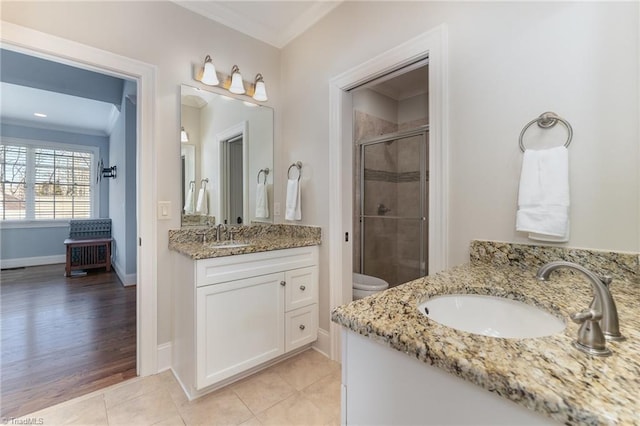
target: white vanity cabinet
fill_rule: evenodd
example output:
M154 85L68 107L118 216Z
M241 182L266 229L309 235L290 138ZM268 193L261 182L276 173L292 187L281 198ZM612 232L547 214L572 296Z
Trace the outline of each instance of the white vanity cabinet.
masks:
M182 255L175 255L174 295L175 299L173 370L191 399L236 379L270 361L316 340L318 324L318 247L312 246L257 253L228 256L194 261Z

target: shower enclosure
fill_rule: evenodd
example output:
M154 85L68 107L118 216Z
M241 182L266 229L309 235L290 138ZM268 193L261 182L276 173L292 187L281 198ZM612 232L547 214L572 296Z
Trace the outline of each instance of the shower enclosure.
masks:
M392 133L358 142L359 156L359 170L356 207L359 221L359 247L359 268L361 273L382 278L393 286L427 275L428 271L428 218L428 124L408 131Z

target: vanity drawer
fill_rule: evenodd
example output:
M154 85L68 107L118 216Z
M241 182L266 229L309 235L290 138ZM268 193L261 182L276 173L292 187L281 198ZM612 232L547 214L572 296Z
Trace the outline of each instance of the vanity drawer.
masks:
M309 306L285 313L285 351L289 351L317 340L318 318L318 305L314 304Z
M303 268L287 271L285 274L285 310L289 311L313 304L318 303L318 268L314 266L312 267Z

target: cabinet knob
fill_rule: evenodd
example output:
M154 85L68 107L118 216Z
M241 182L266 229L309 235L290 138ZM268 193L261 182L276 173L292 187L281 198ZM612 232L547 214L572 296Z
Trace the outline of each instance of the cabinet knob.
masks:
M303 285L301 285L300 288L301 291L305 291L306 287Z
M304 330L305 329L305 325L301 324L299 327L300 330Z
M281 286L285 286L286 285L286 281L281 281L280 284Z

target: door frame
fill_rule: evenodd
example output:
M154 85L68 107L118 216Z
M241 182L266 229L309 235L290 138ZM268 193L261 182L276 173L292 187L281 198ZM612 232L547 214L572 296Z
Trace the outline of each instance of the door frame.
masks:
M157 271L154 267L157 257L157 220L155 212L156 201L155 172L155 144L154 139L156 87L156 66L110 52L4 21L0 21L1 25L0 42L6 47L16 51L97 72L137 81L137 145L136 208L138 236L137 261L137 307L136 311L137 333L136 367L138 376L145 376L157 373Z
M353 210L350 202L353 176L353 164L346 151L344 143L352 144L351 132L344 131L352 127L350 112L351 98L348 90L426 57L429 59L429 121L430 129L429 152L429 216L428 223L429 249L428 270L430 274L446 269L448 265L448 192L449 180L448 147L449 143L448 120L448 75L447 28L444 23L347 71L330 80L329 95L330 108L329 125L329 185L332 189L329 194L329 280L330 284L329 301L331 310L352 300L351 263L348 259L352 252L352 242L346 241L345 232L352 234L352 218ZM330 326L330 355L333 360L341 360L340 326L332 322Z

